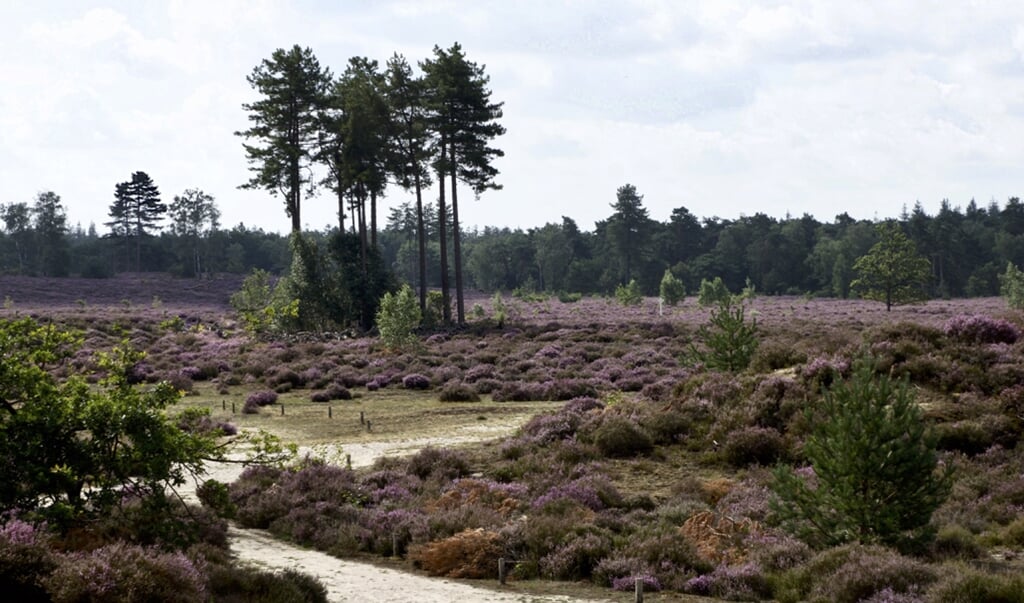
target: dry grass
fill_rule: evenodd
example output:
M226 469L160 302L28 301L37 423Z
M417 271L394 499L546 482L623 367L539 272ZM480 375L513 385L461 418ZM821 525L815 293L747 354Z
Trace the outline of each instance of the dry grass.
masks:
M309 402L309 390L299 390L280 395L277 404L262 408L259 414L242 414L241 409L250 390L236 387L227 395L219 395L212 384L197 384L197 394L183 398L178 408L201 407L210 409L214 418L228 421L243 429L263 429L286 441L302 446L325 444L388 441L437 437L482 440L508 435L535 414L561 408L563 402L496 403L487 398L479 403L457 404L438 402L436 393L394 388L357 392L358 396L352 400L321 403Z

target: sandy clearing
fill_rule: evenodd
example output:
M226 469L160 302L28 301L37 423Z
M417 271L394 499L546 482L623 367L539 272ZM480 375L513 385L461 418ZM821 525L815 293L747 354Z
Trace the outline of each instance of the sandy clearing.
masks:
M582 603L597 601L560 596L541 596L518 593L505 593L443 579L429 577L354 561L340 559L318 551L302 548L276 539L266 531L245 529L230 525L229 530L230 549L240 562L271 570L295 569L317 577L327 588L329 602L336 603L354 601L374 603L447 603L458 601L463 603L484 602L507 603ZM426 437L299 448L299 456L312 453L343 462L349 459L353 467L368 467L378 458L410 455L428 446L448 447L477 442L512 432L517 425L494 426L490 425L471 434L447 437ZM214 479L226 483L236 480L244 469L241 463L208 463L205 479ZM198 503L193 487L179 492L186 501ZM245 453L239 452L231 457L240 460Z

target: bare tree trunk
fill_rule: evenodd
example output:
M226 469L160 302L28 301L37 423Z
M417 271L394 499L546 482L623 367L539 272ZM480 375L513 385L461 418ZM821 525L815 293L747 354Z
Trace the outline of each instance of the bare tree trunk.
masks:
M452 228L456 295L457 319L459 325L465 324L465 316L461 250L461 236L458 212L457 189L457 168L455 148L454 143L449 150L450 154L451 202L453 218Z
M339 227L340 233L345 234L345 218L344 195L344 189L340 177L337 180L338 213L339 219Z

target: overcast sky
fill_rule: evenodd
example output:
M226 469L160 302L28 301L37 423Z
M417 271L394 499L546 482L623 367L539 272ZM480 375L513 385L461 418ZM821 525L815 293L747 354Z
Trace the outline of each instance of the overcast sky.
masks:
M529 228L572 216L584 230L610 214L618 186L635 184L653 218L665 221L673 208L684 206L697 216L730 218L762 212L775 217L808 213L825 222L844 211L856 218L888 218L919 201L933 214L944 197L959 206L1024 194L1024 2L889 2L571 1L410 1L406 2L207 0L96 2L84 0L21 2L3 0L0 11L0 203L31 202L40 191L53 190L63 198L72 224L104 226L115 185L141 169L153 178L167 202L187 188L199 188L216 197L224 222L285 232L289 226L280 197L236 188L249 178L241 140L232 133L248 126L242 103L256 99L245 77L278 47L307 46L336 74L357 54L384 62L396 51L415 63L429 56L434 45L462 44L469 59L486 66L494 100L504 102L505 135L495 142L507 155L496 163L504 189L475 200L467 191L460 206L464 224ZM303 202L303 223L316 230L337 222L330 193ZM412 198L393 188L385 201L385 208Z

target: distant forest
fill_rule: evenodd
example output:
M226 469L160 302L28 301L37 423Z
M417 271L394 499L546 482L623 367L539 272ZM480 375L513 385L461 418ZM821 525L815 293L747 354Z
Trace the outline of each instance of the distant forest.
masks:
M593 230L582 230L571 217L528 230L493 227L465 231L462 249L468 289L605 294L635 278L647 295L656 295L664 271L669 268L693 293L702 279L721 277L733 292L751 283L760 294L849 297L854 262L876 242L877 233L873 221L852 219L845 211L826 223L809 216L777 218L760 213L735 219L699 218L684 207L675 208L665 223L651 219L635 186L620 187L605 219L597 222ZM165 272L182 277L200 277L223 273L247 273L256 267L280 275L292 264L288 235L244 227L222 228L207 216L204 228L187 228L187 215L171 216L171 223L135 239L99 234L95 228L69 227L59 196L43 192L35 202L0 205L0 274L19 275L106 277L124 271ZM927 214L919 203L904 209L896 220L931 264L930 294L934 297L968 297L998 295L998 276L1009 263L1024 265L1024 204L1015 196L1001 206L994 201L983 207L972 201L962 208L944 200L935 216ZM392 209L376 241L386 266L402 281L418 285L415 206L411 201ZM427 204L427 261L427 286L440 287L440 261L436 209ZM307 233L307 237L327 239L331 232Z

